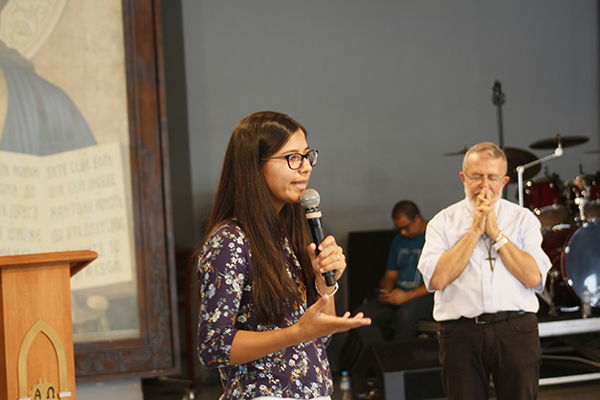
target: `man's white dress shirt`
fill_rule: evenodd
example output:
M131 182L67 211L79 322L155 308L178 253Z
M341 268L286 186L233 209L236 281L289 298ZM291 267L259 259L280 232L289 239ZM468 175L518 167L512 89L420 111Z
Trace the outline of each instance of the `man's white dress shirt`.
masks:
M430 285L431 278L441 255L453 247L471 229L473 218L473 206L465 199L441 211L427 224L425 244L417 268L422 272L426 287L431 292L435 291L433 316L436 321L452 320L464 317L472 318L483 313L493 313L501 311L517 311L538 312L539 303L534 292L542 293L544 287L547 273L553 265L541 247L542 240L541 225L537 218L530 210L503 199L496 202L496 212L498 227L511 243L534 258L540 270L542 278L539 285L534 289L529 289L512 275L503 263L499 255L491 246L494 239L484 233L479 239L467 266L459 276L442 290L436 292ZM493 271L490 265L488 248L491 253Z

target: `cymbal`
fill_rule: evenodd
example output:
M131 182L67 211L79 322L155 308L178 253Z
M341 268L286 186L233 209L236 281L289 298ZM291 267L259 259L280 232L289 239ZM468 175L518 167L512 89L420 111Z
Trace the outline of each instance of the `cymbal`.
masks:
M587 142L590 138L583 136L562 136L559 134L552 138L544 139L532 143L529 147L533 149L554 149L558 147L558 143L562 143L561 144L563 148L575 146Z
M512 183L517 183L518 175L516 171L516 167L522 165L535 161L538 158L533 154L525 150L510 147L506 147L504 150L507 160L508 167L507 170L507 176L509 176ZM524 171L523 176L524 179L529 179L535 176L541 170L541 165L539 164L529 168ZM469 150L465 145L465 149L455 152L442 154L445 156L453 156L464 155Z
M464 155L468 151L468 147L465 145L464 149L460 150L461 151L446 153L442 155L444 156L453 156Z
M510 147L506 147L504 151L506 155L508 167L507 170L507 176L509 176L512 183L517 183L518 175L516 171L516 167L530 163L537 160L537 157L533 154L525 150ZM541 164L538 164L527 169L523 173L523 179L529 179L534 177L541 170Z

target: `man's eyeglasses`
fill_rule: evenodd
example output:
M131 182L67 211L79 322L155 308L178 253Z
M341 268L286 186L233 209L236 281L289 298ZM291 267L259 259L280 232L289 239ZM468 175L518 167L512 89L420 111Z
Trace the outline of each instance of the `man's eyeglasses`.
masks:
M394 226L394 229L399 232L406 231L408 231L410 227L414 224L415 220L413 219L410 223L404 226L398 227L399 226Z
M469 175L463 172L466 177L474 183L478 184L482 182L485 177L489 183L494 185L499 183L503 180L503 176L489 175Z
M318 150L314 149L309 151L303 155L299 153L294 153L283 156L264 158L264 160L279 159L286 159L289 167L292 170L298 170L303 164L304 159L306 158L311 166L312 167L317 166L318 156Z

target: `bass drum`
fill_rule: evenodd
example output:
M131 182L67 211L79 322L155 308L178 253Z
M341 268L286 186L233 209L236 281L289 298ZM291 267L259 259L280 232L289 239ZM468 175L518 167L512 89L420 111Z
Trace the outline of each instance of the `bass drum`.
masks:
M600 300L600 222L587 224L577 229L569 238L562 252L561 260L562 274L567 284L576 295L580 298L585 287L591 294L591 302L592 306L597 306Z
M542 248L549 258L552 264L550 271L548 272L543 298L551 308L570 307L578 306L581 302L570 286L562 273L561 262L562 255L568 239L576 230L577 226L569 223L565 223L552 226L553 227L543 229L543 239Z

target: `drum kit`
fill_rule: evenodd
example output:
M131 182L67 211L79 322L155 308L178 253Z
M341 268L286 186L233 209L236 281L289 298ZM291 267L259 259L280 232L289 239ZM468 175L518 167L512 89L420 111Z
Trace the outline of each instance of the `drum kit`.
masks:
M584 297L589 295L591 306L598 306L600 301L600 172L585 175L580 168L580 175L571 180L562 181L557 174L547 174L543 177L528 180L521 188L523 205L532 210L541 222L543 238L542 248L548 255L552 263L552 267L548 274L545 288L540 297L549 304L551 315L556 315L560 311L577 311ZM579 145L589 141L587 137L579 136L557 137L534 142L529 147L535 149L559 149Z
M593 174L584 174L580 169L580 175L571 180L562 181L556 173L549 174L546 168L545 176L534 178L540 170L541 162L561 156L563 148L579 145L587 142L589 138L581 136L558 136L534 142L529 147L533 149L555 149L554 153L540 159L527 151L509 147L505 148L508 165L508 174L513 182L518 181L517 193L520 205L529 208L538 218L542 226L543 242L542 247L553 263L548 275L544 291L540 296L548 305L550 315L557 315L559 311L565 312L578 311L583 297L589 294L591 306L600 307L600 171ZM466 150L445 155L464 154Z

